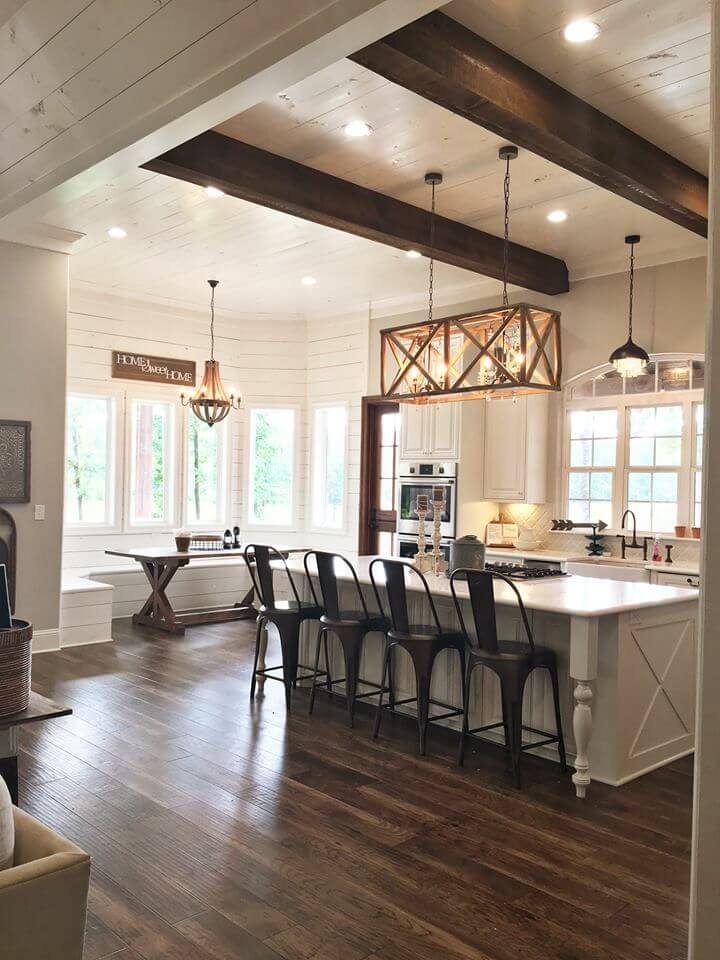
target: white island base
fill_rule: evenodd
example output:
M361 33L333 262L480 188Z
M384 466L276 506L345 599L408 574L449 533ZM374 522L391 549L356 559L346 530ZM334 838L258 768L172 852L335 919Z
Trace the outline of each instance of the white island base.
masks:
M575 577L518 584L537 643L554 649L558 658L562 717L567 754L576 769L572 779L577 797L584 797L592 779L617 787L693 751L696 672L697 590ZM524 724L554 732L554 713L548 672L537 669L527 683L524 702ZM491 672L478 667L472 686L470 727L493 723L501 719L499 683ZM458 657L453 650L440 654L433 670L432 697L450 704L461 704L461 681ZM496 592L498 634L501 639L520 640L524 638L518 607L510 587L498 582ZM447 577L427 577L442 624L457 627ZM360 676L379 682L383 637L372 633L366 638ZM395 654L395 684L398 697L414 696L414 675L408 655L400 649ZM370 609L376 606L367 578L368 558L353 559ZM302 661L313 662L315 626L311 624L303 642ZM343 676L338 644L332 643L334 675ZM538 754L558 761L555 745L538 748ZM295 559L289 564L299 583L303 567ZM350 608L357 607L348 584L346 602ZM410 603L422 604L422 596L413 590ZM491 730L486 738L497 741L502 735ZM472 623L468 605L465 622Z

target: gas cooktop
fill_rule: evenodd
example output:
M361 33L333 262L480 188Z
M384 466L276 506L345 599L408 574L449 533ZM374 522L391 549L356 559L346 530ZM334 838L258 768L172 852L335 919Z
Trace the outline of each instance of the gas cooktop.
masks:
M514 580L520 580L525 581L568 576L559 567L551 566L530 566L513 563L491 562L486 564L486 569L502 575Z

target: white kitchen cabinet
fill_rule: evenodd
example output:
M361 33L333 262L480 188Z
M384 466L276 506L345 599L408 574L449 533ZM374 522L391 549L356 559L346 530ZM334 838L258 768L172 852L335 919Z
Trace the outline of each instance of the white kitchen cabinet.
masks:
M401 425L400 436L400 459L405 460L422 460L455 461L459 459L460 449L460 404L455 402L421 404L400 404Z
M512 398L491 399L486 406L484 473L484 499L508 502L545 503L547 495L548 398L545 394Z
M679 573L666 573L653 570L651 573L651 582L662 585L682 587L692 587L697 588L699 585L699 575L695 574Z

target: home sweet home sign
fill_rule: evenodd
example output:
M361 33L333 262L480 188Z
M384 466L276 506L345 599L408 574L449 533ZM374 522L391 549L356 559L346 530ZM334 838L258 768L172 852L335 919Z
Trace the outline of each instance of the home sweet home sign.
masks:
M122 379L186 386L195 386L196 380L196 363L192 361L153 356L114 350L112 354L112 377Z

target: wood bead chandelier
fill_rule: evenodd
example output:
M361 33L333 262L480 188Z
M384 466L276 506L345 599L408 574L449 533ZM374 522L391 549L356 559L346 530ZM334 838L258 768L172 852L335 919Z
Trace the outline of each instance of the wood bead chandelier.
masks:
M381 391L384 396L403 402L427 403L561 390L561 345L560 312L526 303L509 304L507 292L509 233L510 162L519 153L515 146L503 146L498 155L505 162L504 195L505 220L502 305L493 308L438 320L433 318L433 259L430 260L428 310L427 321L381 330ZM426 180L432 187L430 247L434 239L435 186L442 179L440 174L426 174Z
M225 419L231 409L239 409L240 403L240 398L226 392L221 379L219 362L214 359L214 350L215 290L220 281L215 280L207 280L211 290L210 308L211 312L210 336L211 340L211 358L205 362L205 369L202 381L196 390L193 396L188 398L181 394L181 402L184 407L189 405L196 417L210 426Z

